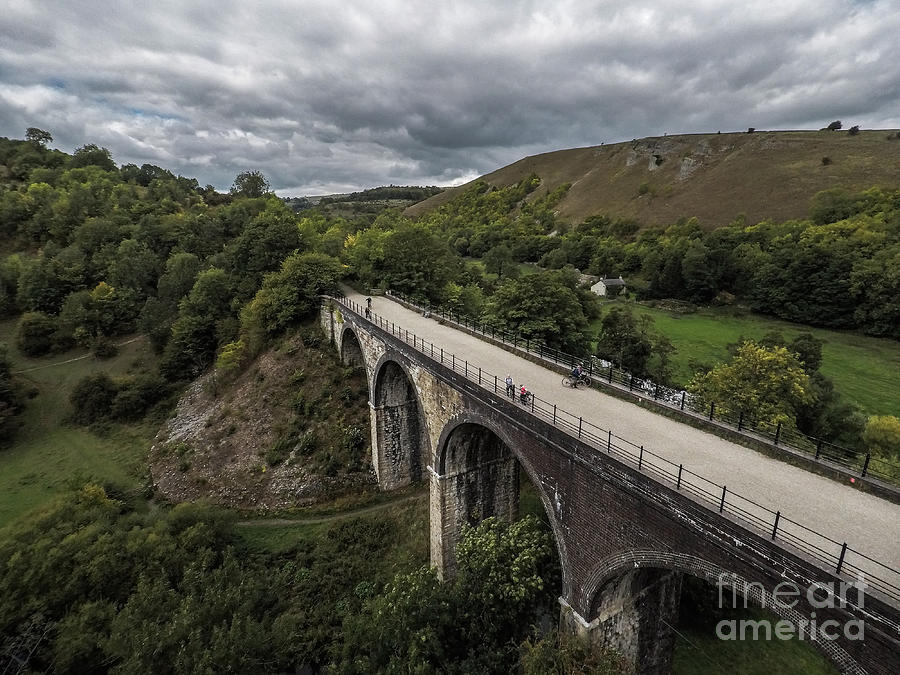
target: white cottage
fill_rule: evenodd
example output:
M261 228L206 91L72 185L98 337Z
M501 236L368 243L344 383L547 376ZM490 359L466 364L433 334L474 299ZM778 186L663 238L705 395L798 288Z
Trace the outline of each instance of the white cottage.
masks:
M601 279L589 288L592 292L600 296L608 296L613 297L625 291L627 287L626 283L620 275L618 278L609 278Z

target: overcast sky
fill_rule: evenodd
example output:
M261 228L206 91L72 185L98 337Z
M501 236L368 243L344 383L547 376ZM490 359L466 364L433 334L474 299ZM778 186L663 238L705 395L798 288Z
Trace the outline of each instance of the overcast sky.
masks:
M394 0L271 1L187 0L134 3L118 0L3 0L0 12L0 136L23 139L26 127L36 126L54 134L52 146L69 152L89 142L108 147L117 163L153 163L225 190L240 170L261 169L280 195L324 194L388 184L457 184L536 152L675 133L765 129L818 128L835 119L867 128L900 128L900 0L853 2L846 0L674 0L595 2L577 0L406 2Z

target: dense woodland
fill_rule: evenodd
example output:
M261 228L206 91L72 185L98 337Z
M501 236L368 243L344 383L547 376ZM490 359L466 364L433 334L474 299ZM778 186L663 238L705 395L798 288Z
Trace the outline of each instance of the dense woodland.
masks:
M108 494L99 485L88 485L10 528L0 540L0 664L28 663L30 672L84 673L293 672L304 665L334 673L410 672L505 673L519 661L526 672L547 672L541 664L568 661L594 672L622 673L615 655L591 651L553 635L537 637L532 627L542 613L555 611L559 576L549 532L531 516L507 527L491 519L466 532L458 550L459 574L453 584L440 584L433 570L405 562L408 570L395 574L390 552L401 543L403 529L390 519L350 520L331 526L323 536L279 555L242 549L231 516L199 505L181 504L166 512L149 512Z
M557 222L553 209L568 187L538 197L539 175L500 190L479 182L458 198L414 222L393 209L349 219L310 209L295 214L256 171L240 174L228 195L150 164L117 166L107 149L85 144L71 155L48 148L51 134L30 128L26 140L0 139L0 317L17 321L15 347L27 357L89 347L99 359L112 354L123 335L145 333L161 357L157 371L121 380L89 376L72 391L72 424L92 424L103 418L129 423L172 398L186 382L211 367L232 376L275 340L313 315L319 294L338 292L338 281L393 289L576 354L596 353L638 373L666 382L668 342L624 305L604 314L600 336L590 335L588 324L602 315L598 298L581 285L578 270L604 276L625 275L640 298L673 298L694 303L748 303L754 310L813 325L854 328L872 335L900 338L900 189L817 194L809 219L782 223L732 223L710 230L691 218L657 229L598 215L572 227ZM317 549L289 559L244 560L236 553L230 526L217 515L189 506L151 515L90 485L0 536L0 635L7 650L24 649L42 635L34 667L62 672L156 672L160 664L179 664L179 670L256 669L275 672L305 662L349 673L384 668L421 672L450 658L458 672L505 672L519 659L571 659L578 646L532 641L529 626L554 581L547 534L527 521L511 532L489 522L470 535L483 541L460 554L461 578L449 593L424 569L402 577L363 574L368 553L388 544L388 533L336 529ZM860 448L867 436L887 456L896 451L900 425L883 418L870 430L818 371L822 345L810 336L787 341L775 334L734 345L732 361L697 376L691 386L698 396L753 400L771 419ZM12 374L4 345L0 345L0 438L14 443L17 413L28 405L28 394ZM357 551L348 570L336 571L336 550ZM610 665L609 655L577 655ZM513 567L516 577L496 577Z
M255 171L241 173L228 196L152 165L118 167L106 149L87 144L70 156L48 148L42 130L31 130L28 140L0 140L0 159L6 176L0 199L0 243L8 253L0 261L0 316L20 316L16 346L31 357L83 345L102 355L119 336L140 330L163 356L158 375L168 383L196 376L211 364L219 353L230 368L239 367L279 334L312 312L318 292L334 292L341 277L366 287L386 287L449 308L494 327L580 355L595 352L640 376L667 383L669 343L624 307L605 315L599 337L588 332L588 324L600 316L599 300L581 283L578 270L601 276L625 275L637 298L664 298L693 303L742 303L759 312L810 325L857 329L871 335L900 338L900 190L872 189L856 195L835 189L815 195L808 220L750 224L739 221L708 229L694 219L683 219L666 228L643 228L636 222L596 216L574 226L558 223L553 209L569 188L566 184L544 195L537 174L500 190L480 181L448 203L413 222L394 209L355 218L329 216L313 209L296 214L270 192L265 177ZM789 402L770 400L771 420L844 444L859 446L864 419L857 418L820 373L808 338L802 354L772 335L755 349L733 354L744 361L771 357L771 349L786 348L791 367L779 367L792 381L760 382L769 399L802 389ZM713 384L725 378L708 378L691 383L695 393L727 405L741 394ZM139 392L126 392L141 409L166 392L162 383L141 382ZM14 386L0 388L0 415L7 421L22 404ZM389 195L409 188L385 188Z

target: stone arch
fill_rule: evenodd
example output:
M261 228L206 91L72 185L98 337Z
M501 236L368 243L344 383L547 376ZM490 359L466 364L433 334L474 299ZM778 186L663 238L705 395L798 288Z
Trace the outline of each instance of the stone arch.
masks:
M537 492L549 521L561 568L563 597L567 597L571 586L571 568L565 539L552 501L533 466L505 427L480 414L468 411L456 416L443 428L435 451L434 466L431 477L430 509L431 563L444 578L455 571L455 548L463 522L474 522L474 515L478 520L491 516L514 518L518 512L518 468L522 468ZM485 513L485 507L500 506L500 512ZM471 498L481 499L476 509L472 509ZM475 453L484 450L480 457Z
M340 351L341 361L346 365L356 368L361 368L365 369L366 365L362 347L355 330L345 324L340 343Z
M720 585L728 594L736 594L799 627L808 641L844 673L861 673L865 672L837 641L813 640L805 613L781 603L763 586L718 565L693 555L652 550L630 550L606 558L596 563L584 583L584 595L588 604L587 622L570 621L575 632L586 633L594 640L615 648L631 660L641 673L669 672L674 646L674 635L669 622L659 621L677 613L680 590L682 576L687 575L703 580L714 586ZM618 615L613 615L609 609L619 610Z
M380 487L385 490L400 488L423 478L429 451L429 444L425 426L425 418L417 391L407 365L397 353L389 352L381 357L374 370L372 381L370 405L374 416L372 449L373 461Z

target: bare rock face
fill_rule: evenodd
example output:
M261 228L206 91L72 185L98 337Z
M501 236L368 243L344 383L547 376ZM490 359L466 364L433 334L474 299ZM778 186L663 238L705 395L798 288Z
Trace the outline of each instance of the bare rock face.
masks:
M282 448L293 443L292 429L299 425L291 406L291 392L302 388L290 382L300 365L289 348L264 354L232 384L224 386L217 382L215 372L207 373L192 383L182 395L173 417L160 430L150 451L150 464L153 483L159 495L170 501L189 501L203 498L227 507L247 509L279 509L310 504L338 494L372 485L374 480L370 469L332 471L333 475L326 475L296 447L288 447L274 460L269 452L279 441ZM308 410L309 418L320 417L327 406L335 406L329 396L320 396L319 410ZM311 378L303 387L304 393L324 386ZM333 364L321 363L321 370L326 373ZM360 450L366 458L371 454L367 447ZM318 352L315 357L326 358Z

